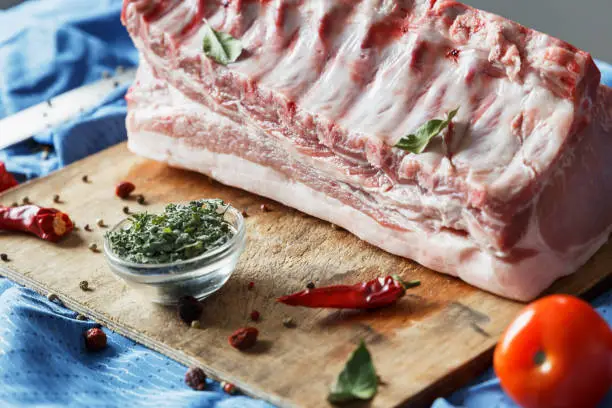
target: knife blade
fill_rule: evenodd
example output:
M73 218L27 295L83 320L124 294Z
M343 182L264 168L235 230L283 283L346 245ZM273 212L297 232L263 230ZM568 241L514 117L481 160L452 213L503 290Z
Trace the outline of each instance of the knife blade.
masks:
M49 128L60 125L76 117L82 112L94 107L102 101L115 87L131 83L135 76L136 69L127 69L112 76L72 90L55 97L47 101L23 110L0 120L0 150L25 140Z

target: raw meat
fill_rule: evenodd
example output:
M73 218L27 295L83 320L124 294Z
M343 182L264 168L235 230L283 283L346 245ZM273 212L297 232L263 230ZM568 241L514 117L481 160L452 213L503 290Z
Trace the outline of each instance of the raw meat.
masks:
M558 278L576 271L606 242L611 231L612 213L606 208L612 197L612 134L612 90L599 84L600 74L590 55L564 42L452 0L138 0L125 2L122 18L142 56L137 81L127 95L129 145L133 152L175 165L203 172L226 184L263 195L340 226L381 248L500 295L521 300L531 300ZM203 28L206 23L241 40L245 50L238 61L223 67L202 53ZM421 154L412 154L392 146L430 119L441 118L458 106L460 110L452 125Z

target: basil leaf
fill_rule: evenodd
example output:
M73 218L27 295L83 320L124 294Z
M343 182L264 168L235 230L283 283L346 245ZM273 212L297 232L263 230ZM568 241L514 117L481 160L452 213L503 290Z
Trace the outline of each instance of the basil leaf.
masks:
M328 396L328 401L332 403L339 403L348 402L354 400L368 400L374 397L377 391L378 383L378 377L375 371L370 354L363 340L354 352L350 356L343 370L338 377Z
M205 26L203 42L203 51L205 55L220 64L225 65L236 61L243 51L241 41L228 34L216 31L207 24Z
M413 134L409 134L408 136L402 137L394 147L416 154L422 153L426 148L430 141L449 125L458 112L459 108L458 108L448 113L446 120L435 119L429 121L423 125Z

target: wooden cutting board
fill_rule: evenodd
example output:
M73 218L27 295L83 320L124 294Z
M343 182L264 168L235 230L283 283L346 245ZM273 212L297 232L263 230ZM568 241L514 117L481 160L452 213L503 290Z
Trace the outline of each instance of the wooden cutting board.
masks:
M0 250L10 255L10 262L0 264L0 272L15 281L43 293L55 292L68 307L98 321L112 329L187 365L200 365L215 378L233 382L246 393L285 407L325 407L328 388L342 369L346 359L361 339L366 341L383 384L370 407L425 406L435 398L465 383L490 362L492 346L522 305L472 288L456 279L432 272L417 264L388 254L327 223L249 193L213 182L208 177L136 157L122 144L70 166L48 177L30 182L0 196L0 201L6 206L27 196L36 204L55 206L68 212L81 229L59 244L50 244L26 235L0 234ZM123 218L122 208L127 205L134 209L154 211L161 210L165 203L218 196L236 207L247 209L248 244L235 273L222 290L207 299L200 329L189 328L178 320L174 309L153 304L141 298L110 272L101 253L95 254L87 249L90 242L101 244L105 228L96 227L96 219L102 218L111 225ZM302 289L310 280L317 284L352 283L395 272L407 279L420 279L423 283L394 307L373 312L345 312L292 308L273 302L277 296ZM554 291L581 293L605 278L612 268L612 249L607 245L577 274L556 283ZM253 352L241 353L228 346L227 337L232 331L247 324L259 327L261 340ZM114 196L114 185L121 180L131 180L150 203L144 208L133 201L123 201ZM249 313L255 309L261 313L261 322L249 322ZM291 316L298 325L294 328L283 327L282 319ZM78 288L81 280L88 280L93 290L85 292ZM61 194L62 204L52 204L53 194ZM85 223L93 227L93 233L82 230ZM272 211L264 212L259 208L264 202ZM90 183L81 181L83 175L89 175ZM255 283L254 290L247 290L250 281Z

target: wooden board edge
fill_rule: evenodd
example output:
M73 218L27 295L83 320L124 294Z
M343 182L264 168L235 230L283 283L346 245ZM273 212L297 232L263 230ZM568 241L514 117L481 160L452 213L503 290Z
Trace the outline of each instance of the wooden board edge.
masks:
M110 319L101 314L94 311L88 311L76 302L60 293L52 292L57 295L59 300L64 307L73 311L84 315L112 331L130 339L148 348L160 353L173 360L188 367L195 366L199 367L211 378L217 381L225 380L233 384L244 394L251 397L266 401L279 407L295 408L296 406L292 404L288 400L277 398L272 394L268 394L263 391L253 387L234 378L231 374L216 370L200 365L198 360L180 351L175 350L160 342L148 338L144 335L134 330L124 329ZM4 276L11 281L24 287L35 291L43 296L47 296L50 292L34 280L19 274L6 267L0 266L0 276Z

